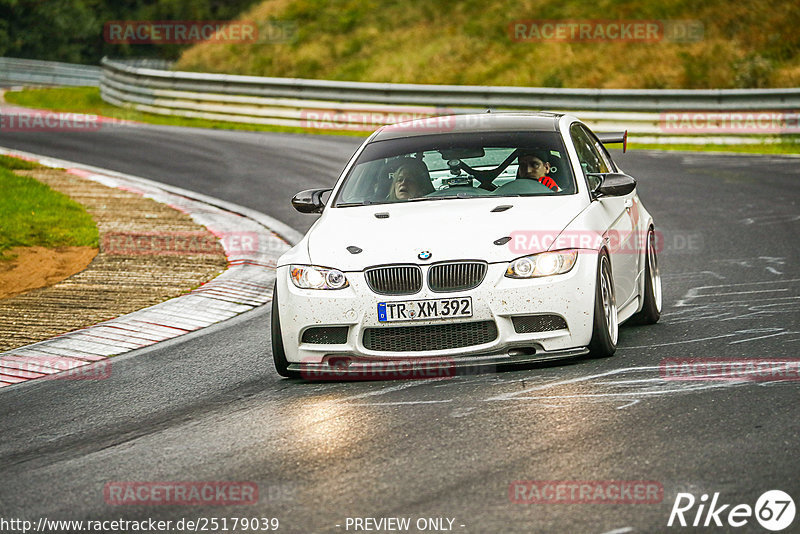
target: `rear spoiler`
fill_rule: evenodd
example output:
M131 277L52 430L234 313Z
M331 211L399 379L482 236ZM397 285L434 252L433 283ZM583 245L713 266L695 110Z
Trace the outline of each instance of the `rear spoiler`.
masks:
M610 144L623 143L623 154L627 149L627 137L628 133L626 129L624 132L612 132L598 133L596 134L598 138L604 145Z

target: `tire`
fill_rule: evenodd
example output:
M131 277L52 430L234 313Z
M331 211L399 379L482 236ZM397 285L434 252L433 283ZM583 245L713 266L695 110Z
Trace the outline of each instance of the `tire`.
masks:
M652 228L648 231L647 242L647 248L645 262L645 272L644 299L642 309L634 315L631 319L634 324L644 325L657 323L660 317L662 306L662 295L661 278L658 263L654 230Z
M589 344L590 356L599 358L614 355L618 338L618 324L616 302L611 271L610 261L606 251L601 251L599 255L596 283L592 339Z
M287 370L289 363L287 361L283 343L278 310L277 280L273 292L271 319L271 331L272 353L274 363L277 373L281 376L289 378L300 378L300 372Z

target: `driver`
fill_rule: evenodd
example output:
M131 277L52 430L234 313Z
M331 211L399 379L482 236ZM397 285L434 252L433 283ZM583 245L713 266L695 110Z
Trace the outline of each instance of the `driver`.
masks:
M549 161L549 155L547 151L543 149L523 149L519 151L518 162L517 179L535 179L552 190L557 192L561 190L552 177L547 175L551 168Z
M417 159L409 159L398 166L394 173L391 186L388 197L389 200L406 200L421 197L433 192L435 190L431 181L429 171L423 162Z

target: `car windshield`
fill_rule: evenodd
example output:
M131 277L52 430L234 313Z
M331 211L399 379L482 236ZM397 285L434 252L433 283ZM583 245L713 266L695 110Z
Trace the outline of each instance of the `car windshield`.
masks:
M453 198L528 196L555 196L575 194L576 186L560 135L555 132L474 132L470 133L421 136L371 142L366 146L349 172L333 203L337 207L417 201L428 201Z

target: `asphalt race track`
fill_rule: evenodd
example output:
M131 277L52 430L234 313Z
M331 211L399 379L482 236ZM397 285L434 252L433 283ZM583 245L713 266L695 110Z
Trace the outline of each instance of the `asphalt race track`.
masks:
M179 519L251 517L279 518L279 532L354 532L346 518L450 518L455 532L694 532L693 528L666 527L677 493L719 495L719 503L732 505L752 506L766 490L784 490L800 505L800 417L800 381L663 381L658 366L665 358L797 358L800 344L800 208L800 160L796 158L637 151L615 157L620 166L638 179L640 195L665 237L660 262L664 280L664 315L655 327L622 327L617 355L603 360L585 360L443 380L336 383L310 383L281 379L273 370L269 348L269 305L201 332L115 358L109 380L38 381L0 390L0 517L29 519ZM304 232L315 218L294 212L287 202L297 190L331 184L361 139L147 127L110 127L87 133L1 133L0 145L126 172L194 190L262 211ZM104 485L124 481L250 481L259 485L258 503L244 506L138 506L106 504ZM651 480L663 486L663 501L655 504L511 503L509 485L518 480L562 481ZM752 516L744 528L706 528L699 531L765 532ZM800 517L785 532L800 530ZM685 515L694 521L697 505Z

